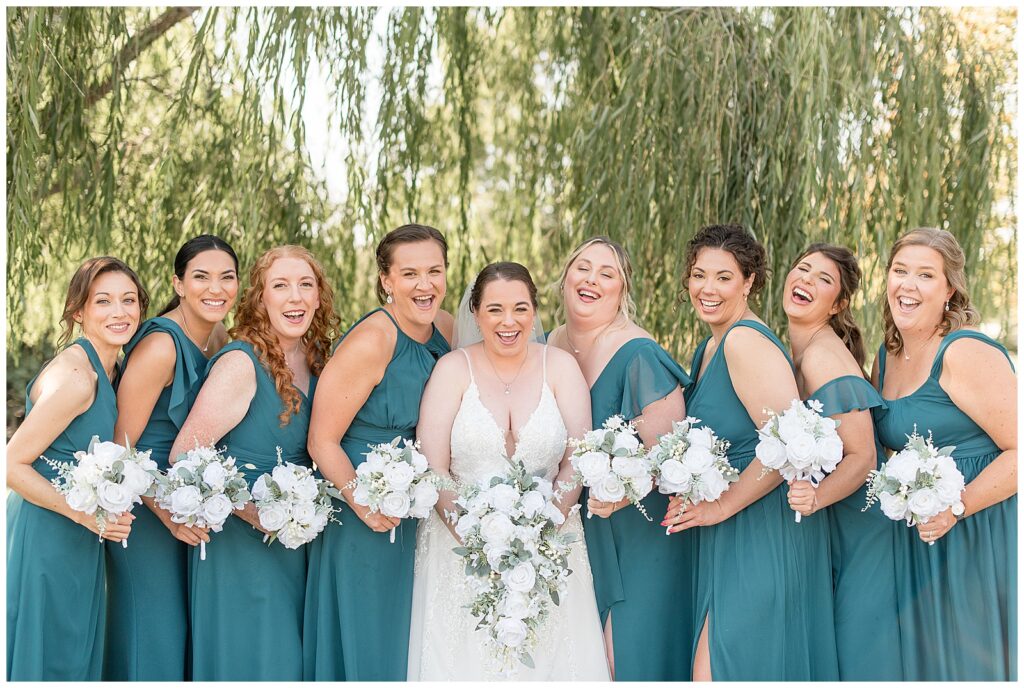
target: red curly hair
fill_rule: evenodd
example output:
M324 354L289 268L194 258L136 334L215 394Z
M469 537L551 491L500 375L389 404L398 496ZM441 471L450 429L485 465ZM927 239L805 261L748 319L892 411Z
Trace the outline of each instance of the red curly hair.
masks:
M276 389L284 407L279 417L283 428L289 422L292 414L300 411L301 395L293 385L293 374L286 362L285 355L271 326L262 298L267 271L278 258L297 258L305 261L313 271L318 286L320 306L314 313L309 329L301 340L306 349L306 359L312 374L318 377L329 359L331 343L338 337L340 320L334 311L333 290L326 280L322 266L306 248L295 245L285 245L270 249L257 258L249 272L249 285L239 302L235 324L229 332L232 338L250 343L265 368L274 380Z

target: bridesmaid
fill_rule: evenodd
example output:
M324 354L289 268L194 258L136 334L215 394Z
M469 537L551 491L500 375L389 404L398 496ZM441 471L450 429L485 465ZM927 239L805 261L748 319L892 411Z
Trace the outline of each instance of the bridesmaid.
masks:
M406 679L417 521L393 519L354 503L351 489L343 487L356 477L354 467L364 460L370 444L386 443L398 436L414 440L423 388L438 358L448 352L454 319L439 309L446 292L447 245L442 233L431 227L409 223L388 233L377 246L378 298L384 305L363 316L344 336L324 370L310 425L309 450L321 472L341 489L344 499L340 516L345 525L330 524L312 546L305 610L304 673L305 680L400 681ZM388 531L397 527L396 542L389 543Z
M584 509L601 518L583 518L586 541L605 633L606 649L614 678L621 681L682 681L691 678L690 654L678 650L693 645L693 629L683 620L693 617L693 573L696 555L695 532L668 539L662 526L648 520L627 500L607 504L590 497ZM634 422L645 445L649 447L686 415L682 390L689 382L687 374L651 336L634 322L635 308L631 295L632 265L624 247L606 237L594 237L580 244L566 260L559 282L566 323L551 332L548 342L571 353L578 361L590 387L593 427L599 428L608 417L618 414ZM669 498L655 490L641 502L652 517L666 513Z
M133 336L148 307L148 296L135 273L117 258L102 257L86 260L72 277L65 303L60 346L67 345L77 324L83 335L58 353L26 387L26 418L7 444L7 485L12 492L7 501L7 681L80 681L101 679L105 606L105 560L95 516L74 510L49 482L58 473L39 457L74 462L73 453L88 448L93 435L104 441L112 441L116 414L114 386L119 351ZM118 543L128 537L135 515L123 514L107 526L101 538Z
M766 409L782 412L799 395L793 369L781 342L748 307L747 300L763 288L767 280L766 251L746 229L735 225L703 227L688 244L686 274L689 297L698 317L709 325L712 334L695 351L691 371L695 380L686 390L687 411L731 443L728 456L733 466L741 470L740 478L717 500L681 509L680 499L672 498L666 520L674 533L700 526L694 680L837 680L838 672L833 622L831 568L827 520L811 518L797 525L786 498L787 490L776 471L762 476L763 466L755 457L757 430L767 418Z
M788 317L790 339L801 398L821 401L825 415L837 418L844 449L843 461L815 488L808 480L790 483L789 505L806 517L828 508L820 517L829 520L832 552L836 638L840 679L862 681L902 680L899 625L896 601L893 545L897 524L886 517L876 505L864 514L867 475L883 458L870 415L872 409L884 409L885 403L864 376L865 351L862 338L849 305L859 286L861 276L856 257L847 248L826 244L813 244L797 259L785 282L782 305Z
M306 445L309 415L317 377L326 362L337 321L333 308L333 293L317 260L303 247L287 245L271 249L258 258L249 272L249 286L243 294L231 335L236 339L211 359L202 389L172 448L172 458L198 443L225 445L227 454L236 458L239 466L250 462L257 468L243 471L250 488L258 477L276 467L278 446L283 460L311 467ZM278 543L265 545L255 506L251 503L226 522L222 531L212 535L205 562L199 559L199 548L191 548L189 566L192 672L193 680L300 680L302 676L302 615L307 564L306 546L291 550Z
M970 301L964 272L965 254L950 232L921 227L898 238L889 256L884 315L885 341L878 353L872 375L889 409L875 417L882 444L899 451L914 430L925 436L931 431L936 447L955 445L953 456L967 483L962 499L965 510L957 516L950 508L914 529L899 525L896 540L896 591L902 631L902 663L906 680L1017 680L1017 451L1016 376L1004 347L971 327L980 320Z
M175 295L159 316L145 322L125 349L125 368L117 390L118 414L113 436L148 451L161 470L167 471L170 449L195 400L209 355L215 354L228 340L222 321L234 305L238 287L237 258L232 248L218 236L200 235L184 243L175 256L173 283ZM103 680L182 680L186 679L187 613L187 549L208 538L204 530L171 522L169 513L157 507L152 498L143 498L147 508L136 509L131 548L108 544L108 607Z

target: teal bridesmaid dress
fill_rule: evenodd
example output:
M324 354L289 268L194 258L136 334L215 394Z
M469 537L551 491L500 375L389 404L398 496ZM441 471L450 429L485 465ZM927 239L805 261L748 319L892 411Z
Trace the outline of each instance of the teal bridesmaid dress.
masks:
M616 681L688 681L692 675L692 657L679 648L689 648L694 643L693 628L687 621L694 616L694 592L697 536L692 530L669 537L659 524L668 509L669 497L654 490L642 502L653 522L647 520L634 506L628 506L605 518L583 518L583 526L602 623L611 613ZM592 421L596 429L616 413L631 421L641 415L646 406L689 384L689 377L664 349L651 339L638 338L627 341L615 353L591 387ZM584 514L587 495L582 496Z
M901 660L899 619L896 603L894 546L897 524L883 515L877 503L865 512L860 511L866 505L866 482L860 489L826 509L821 515L828 519L831 535L836 639L840 679L846 681L900 681L903 677ZM868 381L858 376L846 375L831 380L809 396L823 403L823 415L833 416L854 411L882 411L886 404ZM886 459L876 436L876 467Z
M7 501L7 680L12 681L81 681L101 679L106 598L104 548L95 534L61 514L36 506L12 491ZM42 454L53 461L74 461L74 452L87 449L94 434L104 441L112 440L116 414L116 396L99 357L88 339L80 338L72 344L84 348L98 378L95 399L87 410L75 418ZM32 467L49 481L58 473L38 458ZM36 378L26 388L26 417L33 410L29 395Z
M403 519L392 544L387 533L372 532L343 501L340 526L332 522L311 546L305 614L304 676L305 680L360 681L402 681L406 679L417 519ZM389 442L398 436L411 440L415 438L421 394L437 360L451 349L437 328L425 345L408 337L391 318L398 332L394 352L383 378L359 410L340 444L355 467L364 461L369 445ZM349 331L375 312L364 315Z
M110 681L154 680L155 681L185 680L188 632L187 565L189 546L176 539L148 507L140 506L135 509L129 548L124 548L118 543L106 543L108 594L106 637L103 678ZM148 450L162 471L167 471L171 447L196 398L207 363L206 357L174 320L158 316L145 322L125 349L125 365L130 361L131 353L144 337L157 332L169 335L175 345L176 357L172 383L161 391L145 429L135 444L139 450Z
M716 680L838 680L838 667L833 616L831 559L828 520L810 518L796 524L787 499L788 486L784 483L724 522L699 529L697 613L692 653L707 616L712 679ZM726 332L706 368L686 390L687 411L732 444L727 453L732 465L742 471L753 461L758 440L757 429L734 390L724 351L725 339L735 327L749 327L763 334L785 353L783 345L765 325L752 320L741 320ZM695 350L691 372L699 375L707 339Z
M1017 499L1016 495L963 519L932 546L920 540L917 529L898 524L895 548L897 599L902 635L902 663L906 681L1017 681ZM944 337L925 383L910 395L886 401L887 409L875 417L879 436L885 447L900 451L915 428L924 437L931 431L935 447L956 445L952 456L968 484L1002 452L997 445L966 413L958 408L939 384L946 348L961 337L981 340L1007 355L1003 347L984 334L962 329ZM886 350L879 350L879 388L884 382Z
M294 681L302 679L302 620L307 568L307 546L289 550L276 541L269 545L263 542L264 534L233 514L219 533L212 533L206 548L206 561L200 560L200 547L192 547L189 556L189 599L191 626L192 678L196 681L224 680L247 681ZM257 388L244 419L216 444L234 457L250 488L258 477L277 466L276 448L280 446L282 460L311 468L312 463L305 446L316 378L311 376L309 394L302 394L300 411L291 415L288 424L281 428L279 416L284 406L271 377L248 342L238 341L228 344L210 360L207 374L220 357L234 350L245 352L255 365ZM246 463L256 466L254 470L242 467Z

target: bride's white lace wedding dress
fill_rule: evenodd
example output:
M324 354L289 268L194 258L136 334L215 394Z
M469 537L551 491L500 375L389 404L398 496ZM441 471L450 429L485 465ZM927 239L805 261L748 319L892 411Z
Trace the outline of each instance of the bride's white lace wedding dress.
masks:
M503 678L489 656L484 630L475 630L477 621L465 606L471 599L460 558L452 550L458 543L435 511L419 530L416 556L407 680L497 680ZM455 479L470 482L503 473L510 462L522 460L528 471L553 481L566 448L567 432L553 394L546 381L546 346L541 400L520 431L513 457L507 458L504 434L481 400L470 365L470 380L452 427L450 472ZM609 680L609 676L590 566L587 556L579 513L574 511L562 528L579 536L569 555L568 595L555 607L538 634L538 641L531 653L535 668L518 665L512 680Z

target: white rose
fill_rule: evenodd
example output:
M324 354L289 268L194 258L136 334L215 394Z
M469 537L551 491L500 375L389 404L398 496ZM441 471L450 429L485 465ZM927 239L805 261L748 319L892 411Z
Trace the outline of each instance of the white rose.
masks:
M124 485L107 481L100 484L97 490L97 499L99 506L106 510L109 514L118 514L128 510L132 504L132 494L128 488Z
M222 464L218 462L212 462L203 470L202 479L206 485L215 490L219 490L223 489L225 479L227 475L227 472Z
M951 505L960 500L960 495L964 488L963 481L944 479L940 479L936 484L934 489L939 500L945 505Z
M274 532L280 530L288 520L288 515L286 510L282 504L278 502L273 502L259 508L258 513L260 524L263 529L269 532Z
M93 444L89 453L94 457L103 470L108 470L116 460L124 458L127 452L126 448L113 442L106 441Z
M561 525L565 520L565 516L557 506L552 501L546 501L544 509L544 515L556 525Z
M474 528L480 525L480 519L474 515L467 513L460 516L456 522L454 529L456 533L459 537L464 539L471 531Z
M502 484L498 484L488 490L486 494L488 503L496 510L505 514L510 514L513 510L520 496L519 492L512 485Z
M187 485L177 488L170 496L170 504L172 512L181 516L190 516L196 514L200 509L202 505L202 501L201 494L197 486Z
M795 437L806 432L803 421L797 413L788 410L778 417L778 432L779 436L783 442L788 443Z
M608 474L610 470L610 463L608 457L605 453L596 451L591 451L576 457L575 466L582 476L584 481L588 486L592 486L605 478Z
M385 495L381 501L380 508L380 512L386 516L397 518L404 518L409 510L411 503L408 493L403 492L392 492Z
M879 493L879 500L880 508L886 516L893 520L901 520L905 518L907 514L907 500L903 495L885 492Z
M908 506L911 512L916 516L918 520L927 520L939 513L942 509L939 498L935 491L928 489L921 489L914 492L910 497L908 502Z
M719 498L724 491L728 488L729 484L717 469L711 468L700 475L700 478L697 493L701 500L708 501L713 501Z
M646 464L644 460L636 457L614 457L612 461L612 470L621 477L635 481L639 481L649 477L649 475Z
M702 427L692 428L688 431L686 436L690 447L697 447L709 450L713 449L715 442L715 437L712 428L706 427Z
M509 590L499 603L497 609L499 614L510 619L523 619L530 616L531 608L529 597L525 593Z
M506 570L501 573L501 579L509 590L520 592L528 592L533 589L536 581L536 571L533 565L529 562L521 562L514 567Z
M700 474L714 466L715 458L708 448L700 446L691 445L683 455L681 463L690 474Z
M480 522L481 536L487 542L504 545L509 543L515 531L515 526L506 514L498 512L493 512L483 517Z
M497 571L502 563L502 558L510 553L510 549L505 544L497 543L486 543L483 547L483 551L492 570Z
M668 459L661 464L659 485L663 493L668 494L676 494L681 493L689 489L691 478L691 473L685 468L681 462L675 459Z
M220 494L216 494L206 500L202 507L202 516L208 525L223 524L231 513L233 506L230 500L226 495Z
M154 480L153 476L148 473L136 464L132 462L126 462L123 475L123 483L133 495L142 495L148 491Z
M370 500L370 493L368 487L363 484L357 484L353 491L353 500L358 504L365 506L369 506Z
M294 465L289 462L274 467L271 474L272 479L283 493L287 493L292 491L296 488L297 482Z
M72 475L74 481L80 483L92 485L97 485L102 479L102 475L103 471L95 457L83 453L76 466L73 470Z
M891 457L884 467L884 473L889 477L898 480L901 484L908 485L912 484L916 480L917 472L922 465L916 453L911 450L906 450L898 453Z
M625 497L625 486L618 476L610 474L591 488L592 495L600 501L609 502L617 502Z
M553 498L553 487L551 481L543 478L535 478L534 487L532 488L538 492L547 499Z
M816 456L817 450L817 445L814 439L810 434L805 433L801 433L792 436L786 443L786 456L789 462L794 468L801 469L805 469L812 465Z
M786 446L780 441L772 437L766 437L762 436L755 449L755 453L756 457L765 467L775 469L781 467L784 463L786 459Z
M415 450L411 451L411 458L412 466L417 474L421 474L428 469L428 462L425 456L421 453Z
M430 509L434 507L438 501L439 495L435 485L429 480L421 480L413 487L412 494L413 500L417 511L427 510L428 514Z
M538 514L543 512L546 499L538 490L532 490L523 495L522 502L523 515L528 519L532 519Z
M495 626L494 631L497 641L505 646L515 648L520 646L526 640L528 632L527 626L522 620L509 618L502 618Z
M314 500L319 495L319 488L315 478L311 473L297 478L292 489L293 494L300 499L310 501Z
M65 497L66 501L72 509L90 514L95 513L98 503L95 491L86 485L76 485Z
M270 498L271 494L270 489L268 486L268 481L271 477L266 474L262 474L254 483L251 492L252 500L261 501Z
M301 501L291 505L291 518L298 523L304 526L311 524L316 514L315 507L311 502L305 501Z
M415 476L415 472L413 468L410 464L403 461L396 461L388 464L383 470L384 478L394 491L403 491L408 488Z
M842 459L844 446L841 439L836 435L829 435L820 440L819 445L819 451L823 461L823 468L827 468L827 472L833 470Z
M629 431L620 431L615 433L615 437L612 450L613 454L618 454L621 450L628 454L635 454L640 446L640 443L636 435Z

